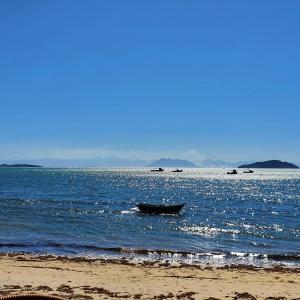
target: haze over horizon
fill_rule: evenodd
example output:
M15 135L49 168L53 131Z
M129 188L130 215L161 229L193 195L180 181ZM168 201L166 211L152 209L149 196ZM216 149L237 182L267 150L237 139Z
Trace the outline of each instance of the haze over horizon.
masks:
M161 2L119 1L22 1L13 0L0 2L0 32L1 44L0 93L1 105L0 132L0 162L12 161L53 159L62 160L86 160L115 158L122 160L154 160L163 157L169 157L189 160L197 164L206 159L221 160L233 162L275 159L299 163L300 143L299 135L300 123L300 78L299 74L300 52L300 2L248 1L165 1Z

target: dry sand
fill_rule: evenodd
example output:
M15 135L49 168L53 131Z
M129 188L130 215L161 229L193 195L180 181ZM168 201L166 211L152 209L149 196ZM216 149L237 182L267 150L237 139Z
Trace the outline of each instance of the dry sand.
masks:
M0 255L0 296L21 293L42 293L59 295L71 299L85 300L118 298L141 299L249 299L300 299L300 269L291 270L282 268L264 269L259 269L252 267L228 267L220 268L189 266L172 267L167 265L151 264L131 264L127 262L115 261L92 260L57 258L50 256Z

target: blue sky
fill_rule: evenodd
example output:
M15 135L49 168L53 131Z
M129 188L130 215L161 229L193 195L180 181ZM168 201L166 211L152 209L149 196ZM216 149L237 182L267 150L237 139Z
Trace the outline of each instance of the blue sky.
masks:
M0 130L0 159L53 158L86 158L114 156L142 159L149 159L161 156L173 156L197 161L205 158L220 159L232 161L275 158L300 162L299 114L300 108L300 1L292 1L81 1L29 1L0 1L0 95L1 107Z

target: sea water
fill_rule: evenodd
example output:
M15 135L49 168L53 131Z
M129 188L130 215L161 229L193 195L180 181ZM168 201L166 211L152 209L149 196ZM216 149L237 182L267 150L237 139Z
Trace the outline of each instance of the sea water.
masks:
M259 265L282 264L293 266L300 266L300 170L276 170L256 169L253 174L244 174L240 170L238 175L227 175L226 169L187 169L180 173L172 173L170 168L162 172L153 172L145 168L112 169L10 168L0 168L0 252L10 252L49 253L59 255L76 255L90 257L125 257L132 260L151 259L159 259L191 263L210 263L220 265L231 263L239 263ZM135 204L140 203L163 204L186 203L180 215L143 215L138 210Z

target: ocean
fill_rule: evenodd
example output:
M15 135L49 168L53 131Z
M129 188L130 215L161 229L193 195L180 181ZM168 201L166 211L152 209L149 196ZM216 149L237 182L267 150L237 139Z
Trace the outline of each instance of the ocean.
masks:
M105 258L124 258L135 261L146 260L222 265L231 264L248 264L262 266L275 265L300 266L300 170L256 169L253 174L226 175L227 169L187 169L180 173L173 173L168 168L164 173L152 172L145 168L104 168L71 169L53 168L0 168L0 253L26 253ZM185 206L180 215L142 215L135 206L139 202L172 204L185 202Z

